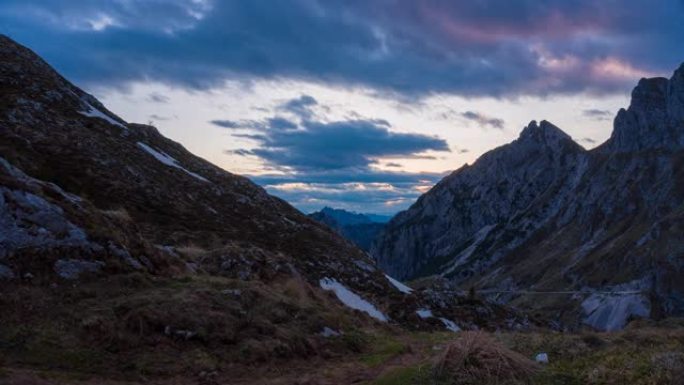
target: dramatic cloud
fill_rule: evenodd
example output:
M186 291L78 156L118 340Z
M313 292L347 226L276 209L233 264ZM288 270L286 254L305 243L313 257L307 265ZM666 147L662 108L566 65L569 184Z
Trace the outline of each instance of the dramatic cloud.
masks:
M231 170L249 171L260 183L299 206L336 199L342 204L388 202L389 211L404 207L442 175L394 172L405 170L443 170L486 151L485 145L500 145L513 128L536 117L518 113L521 104L557 100L533 111L570 117L569 128L576 124L587 129L573 136L599 138L619 105L608 101L627 94L639 77L666 76L683 61L681 43L684 39L684 1L678 0L551 0L547 1L471 0L302 0L278 1L214 0L3 0L0 9L0 31L36 51L68 78L96 94L118 93L119 103L134 89L146 90L124 114L166 122L170 135L197 151L216 151L214 161ZM593 106L587 100L597 101L595 110L567 111L571 105ZM213 95L215 99L193 104L198 95ZM485 128L480 132L456 129L464 126ZM296 94L282 85L299 87ZM561 102L581 98L582 104ZM413 125L421 134L408 131ZM219 149L230 148L227 156Z
M483 127L487 127L487 126L498 129L504 129L504 122L502 119L489 117L483 114L476 112L471 111L467 111L463 113L462 112L461 116L468 120L476 122L479 125Z
M214 120L210 123L221 127L233 129L242 128L257 131L257 133L238 133L232 135L257 141L258 147L249 152L273 166L298 172L309 172L313 170L358 169L367 168L376 163L378 158L389 157L397 158L432 157L423 153L430 151L450 151L446 141L437 137L411 133L399 133L391 131L389 123L383 120L354 120L327 122L309 120L312 116L310 107L317 104L316 100L308 95L282 103L280 109L287 110L298 116L300 120L299 124L277 116L261 121L248 121Z
M227 154L248 157L255 157L265 162L268 169L277 170L277 174L251 176L254 180L263 185L271 192L286 199L304 210L335 202L335 207L359 209L353 205L364 203L370 207L386 207L387 212L397 211L396 205L403 207L421 193L418 186L431 185L443 175L435 173L413 173L386 171L378 169L380 158L421 159L431 159L435 157L424 152L449 152L449 147L445 140L432 136L412 133L394 132L387 121L380 119L362 119L326 122L314 120L311 107L320 105L314 98L305 95L280 104L277 109L291 113L297 122L280 117L272 117L257 121L212 120L211 124L233 130L234 137L251 139L256 144L256 148L232 150ZM384 162L388 168L401 168L400 163ZM385 206L377 204L384 202L393 202Z
M447 143L442 139L425 135L390 132L387 128L370 121L344 121L328 123L305 122L300 130L283 131L275 129L269 130L259 149L253 152L270 163L299 170L310 169L331 169L369 166L376 158L409 156L430 150L437 151L449 151Z
M635 0L613 1L565 0L511 2L506 0L467 1L413 0L343 1L233 1L187 0L89 1L5 0L0 11L0 26L13 37L37 50L67 75L81 82L119 86L126 81L155 80L182 86L200 88L214 87L225 79L253 79L294 78L345 86L356 85L410 95L438 93L498 96L541 95L589 91L598 93L625 92L639 76L666 75L681 62L681 42L684 37L684 4L679 0Z

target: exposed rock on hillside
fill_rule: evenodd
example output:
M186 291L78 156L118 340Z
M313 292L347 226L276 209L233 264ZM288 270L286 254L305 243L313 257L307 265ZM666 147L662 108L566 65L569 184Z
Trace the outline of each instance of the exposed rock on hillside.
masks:
M670 78L642 79L634 90L630 107L618 113L611 139L596 149L587 152L549 122L531 123L514 142L486 153L472 165L463 167L445 178L407 210L394 217L372 247L372 253L382 268L400 279L436 274L446 277L465 288L473 286L496 293L500 301L542 309L565 321L581 319L595 327L609 329L620 328L632 317L684 314L684 244L680 235L684 227L684 113L684 65ZM608 295L591 293L616 291L632 282L641 282L636 293L615 294L617 300L607 300ZM539 292L560 290L574 292L569 294L524 295L521 290ZM590 301L592 306L581 306L588 298L604 298Z

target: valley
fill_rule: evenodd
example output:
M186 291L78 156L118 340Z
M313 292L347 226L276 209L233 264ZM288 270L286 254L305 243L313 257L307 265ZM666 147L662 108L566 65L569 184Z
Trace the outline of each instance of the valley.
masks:
M244 176L225 171L163 135L154 125L126 122L92 95L67 80L32 50L0 34L0 383L10 385L107 384L111 385L326 384L403 385L492 384L681 384L684 377L684 246L684 64L669 78L643 78L633 90L631 105L618 113L610 140L588 151L548 120L528 123L517 139L452 172L391 219L329 208L307 215ZM311 111L295 105L306 125Z

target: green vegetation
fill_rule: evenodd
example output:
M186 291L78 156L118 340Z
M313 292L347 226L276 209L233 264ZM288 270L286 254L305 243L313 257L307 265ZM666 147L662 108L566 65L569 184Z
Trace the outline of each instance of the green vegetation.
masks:
M394 357L401 355L409 350L409 346L394 337L390 336L380 335L372 338L369 343L371 347L371 352L364 354L361 358L361 362L370 367L374 367L384 363Z
M423 384L427 385L433 383L432 376L432 370L429 364L419 364L419 365L397 368L393 368L382 374L370 384L373 385L406 385Z
M454 368L438 377L436 369L445 355L445 348L459 341L461 337L442 333L414 333L409 337L413 347L413 353L422 356L421 361L415 364L391 368L381 373L370 385L451 385L455 384L564 385L585 385L589 384L604 385L684 385L684 320L667 320L662 322L643 321L635 322L622 332L610 333L583 332L577 333L561 333L548 331L526 332L505 332L489 334L489 338L477 338L473 347L472 338L468 352L452 360L459 362ZM540 352L548 353L549 365L539 365L536 372L527 372L527 378L510 375L499 378L486 378L492 372L505 366L501 358L511 354L505 351L514 352L530 362ZM525 359L515 358L514 365L526 367ZM504 354L491 355L486 351L502 351ZM495 356L495 361L484 362Z

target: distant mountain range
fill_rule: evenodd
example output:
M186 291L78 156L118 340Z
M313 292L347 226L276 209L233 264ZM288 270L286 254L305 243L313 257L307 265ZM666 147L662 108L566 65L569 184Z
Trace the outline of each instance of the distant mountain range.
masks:
M446 177L407 210L394 216L370 250L382 269L400 279L434 276L442 277L463 288L475 287L482 293L489 292L500 301L543 312L557 319L571 323L578 320L598 328L612 330L621 328L633 317L684 316L684 165L684 68L683 64L671 78L642 79L632 93L631 106L618 112L610 139L593 150L585 150L560 129L547 121L531 122L515 141L484 154L474 164L464 166Z
M392 217L373 214L361 214L339 209L335 209L326 207L319 211L309 214L309 217L327 225L352 242L364 251L369 251L372 242L390 219Z

